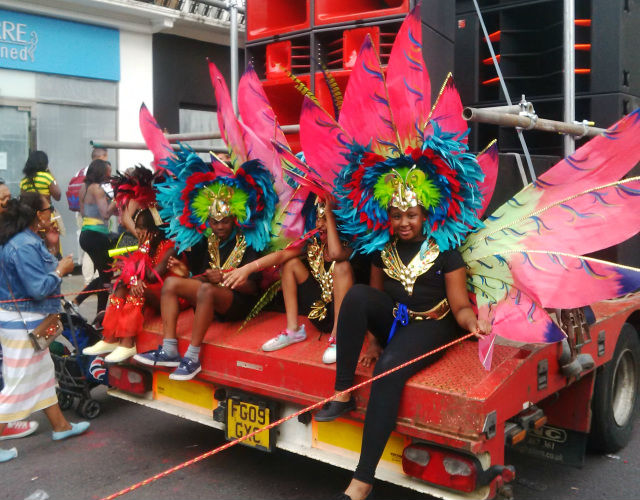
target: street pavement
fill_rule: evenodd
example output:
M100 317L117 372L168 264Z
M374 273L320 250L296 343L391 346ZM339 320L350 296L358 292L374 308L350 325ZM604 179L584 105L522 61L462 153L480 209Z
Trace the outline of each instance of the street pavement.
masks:
M41 424L36 434L19 440L1 442L2 447L17 446L19 453L18 459L0 465L0 500L21 500L39 489L46 491L52 500L69 499L100 499L223 444L224 437L221 431L108 396L105 386L93 389L93 397L102 403L103 413L91 422L91 428L86 435L60 442L51 441L50 428L42 411L32 417ZM333 499L349 481L350 472L279 450L270 454L241 446L237 446L123 496L126 500L213 499ZM639 429L635 428L632 443L619 453L607 456L588 454L583 469L547 463L514 455L507 462L516 466L517 478L514 484L515 498L519 500L550 499L638 499L640 463ZM377 481L374 490L375 499L412 499L429 498L418 493ZM80 277L65 278L64 291L74 291L83 287ZM82 312L91 319L95 313L95 298L89 298L82 307ZM73 409L65 412L69 421L81 420Z

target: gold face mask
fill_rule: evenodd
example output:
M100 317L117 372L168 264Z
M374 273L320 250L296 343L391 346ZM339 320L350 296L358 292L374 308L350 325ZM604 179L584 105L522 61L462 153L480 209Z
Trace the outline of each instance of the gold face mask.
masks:
M326 212L326 204L322 202L316 202L316 215L317 219L320 219L325 218Z
M423 205L418 198L413 186L422 182L425 180L425 174L414 165L412 166L405 178L395 169L385 177L385 181L393 186L394 193L388 207L394 207L404 212L411 208L419 205Z
M221 186L217 192L209 189L207 195L210 201L209 215L216 221L220 221L231 214L231 207L230 202L232 197L233 191L229 186Z

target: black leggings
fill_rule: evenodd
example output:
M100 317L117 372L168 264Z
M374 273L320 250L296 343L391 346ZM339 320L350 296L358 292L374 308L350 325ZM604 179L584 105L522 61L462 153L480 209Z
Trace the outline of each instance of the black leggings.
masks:
M112 244L109 235L97 231L85 230L81 232L79 240L80 246L90 257L99 276L92 281L82 291L87 292L103 289L109 286L112 277L111 262L112 259L108 256L108 252ZM106 309L109 293L108 291L102 291L97 293L98 298L97 313ZM79 304L91 294L85 293L80 295L76 298L76 302Z
M391 341L387 344L387 339L393 320L393 310L395 303L389 295L366 285L356 284L349 291L342 302L337 327L337 364L335 390L341 391L353 386L355 372L367 329L373 334L384 349L374 369L375 376L449 342L459 336L460 331L451 313L441 320L412 321L406 327L399 324ZM360 459L354 475L357 480L372 484L376 468L391 433L395 426L403 389L409 378L441 357L442 353L438 353L406 367L376 381L372 385L366 413Z

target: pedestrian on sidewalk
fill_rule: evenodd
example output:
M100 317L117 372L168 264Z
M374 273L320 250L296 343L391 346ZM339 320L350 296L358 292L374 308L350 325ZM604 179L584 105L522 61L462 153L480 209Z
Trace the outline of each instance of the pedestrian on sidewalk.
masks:
M54 366L48 350L35 351L28 333L38 326L48 314L60 312L60 300L49 296L60 293L61 277L73 271L73 261L70 255L58 261L47 249L37 232L41 230L47 231L51 224L51 203L39 193L29 192L22 194L19 199L9 200L0 219L0 339L3 350L5 385L0 394L0 435L4 432L7 424L24 418L38 410L44 410L53 430L51 439L60 440L83 433L90 427L88 422L71 423L66 420L57 402ZM17 457L17 449L0 449L0 463Z

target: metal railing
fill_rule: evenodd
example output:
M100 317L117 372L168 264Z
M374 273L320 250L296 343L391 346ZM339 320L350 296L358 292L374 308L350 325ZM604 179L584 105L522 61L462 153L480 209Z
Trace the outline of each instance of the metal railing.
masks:
M235 0L231 3L224 0L135 0L136 2L150 4L162 7L170 8L181 12L187 15L202 16L210 18L231 25L231 16L228 4L235 3L237 14L237 24L240 29L244 29L246 23L245 12L245 6L246 0Z

